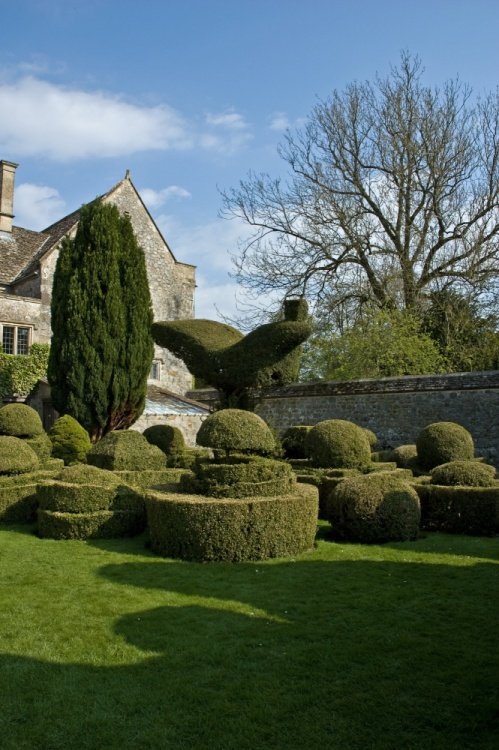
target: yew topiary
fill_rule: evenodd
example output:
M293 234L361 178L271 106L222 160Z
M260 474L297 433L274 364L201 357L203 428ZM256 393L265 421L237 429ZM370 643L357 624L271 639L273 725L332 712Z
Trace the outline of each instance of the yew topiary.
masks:
M78 421L69 415L64 415L56 420L49 431L49 436L53 446L52 451L53 456L64 460L65 466L77 462L85 462L87 453L89 452L92 446L88 433L78 422Z
M224 409L209 416L203 423L197 434L196 440L199 445L218 450L224 450L228 453L232 452L266 454L270 454L275 448L275 441L270 429L263 419L254 413L238 409Z
M484 487L491 487L498 484L495 479L496 469L492 466L475 461L452 461L436 467L431 471L431 483L436 485L449 486Z
M151 445L154 445L161 449L166 455L177 454L185 450L186 447L183 435L179 428L171 425L154 425L144 430L143 435Z
M0 475L5 474L18 474L30 472L38 468L40 462L37 455L27 443L27 441L21 439L13 436L0 436Z
M416 442L418 458L418 462L423 469L430 470L442 464L457 460L471 460L474 455L474 445L472 436L465 428L455 422L436 422L425 427L419 435Z
M114 470L126 470L141 471L151 469L161 469L165 467L165 455L157 446L151 445L141 433L131 430L124 430L110 433L93 446L87 457L88 463L103 469Z
M369 441L365 433L364 429L347 420L325 420L315 425L308 433L306 437L306 451L313 464L319 467L364 469L370 464L371 452Z
M39 435L43 433L43 426L39 414L31 407L25 404L17 403L11 403L0 408L0 434L12 436L20 438L30 438Z
M417 538L419 530L421 514L419 498L415 490L404 480L385 473L348 478L344 479L334 488L325 502L327 519L331 522L334 537L339 539L367 543L375 543L391 541L403 541Z

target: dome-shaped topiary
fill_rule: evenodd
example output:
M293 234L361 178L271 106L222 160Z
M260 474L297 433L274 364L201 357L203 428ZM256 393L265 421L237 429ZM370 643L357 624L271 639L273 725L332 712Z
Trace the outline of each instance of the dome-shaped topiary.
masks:
M306 436L313 426L297 425L287 428L282 437L282 447L287 458L306 458L305 447Z
M347 478L340 482L326 501L326 515L332 526L334 536L339 539L368 543L376 543L390 541L402 541L416 538L418 534L421 514L418 494L408 483L398 478L393 478L387 473L382 475L376 474Z
M437 466L451 461L472 459L474 455L474 446L471 434L462 426L453 422L436 422L425 427L419 435L416 442L418 458L418 462L423 469L430 470Z
M85 462L87 453L89 452L92 446L89 436L86 430L80 425L78 421L69 415L65 415L58 418L54 423L49 431L49 436L53 447L52 452L54 457L63 459L65 464L67 465L77 462Z
M275 449L275 440L269 427L259 416L251 412L237 409L225 409L214 413L205 420L198 431L196 440L199 445L210 448L224 450L228 452L255 453L269 454Z
M157 447L149 443L142 433L131 430L109 432L104 438L94 445L87 455L88 463L103 469L114 470L121 470L142 471L150 469L161 469L165 467L165 454Z
M109 470L102 469L95 466L78 463L64 468L54 479L65 483L87 485L92 485L113 488L119 487L124 484L122 479Z
M490 487L496 484L495 477L496 469L492 466L475 461L458 461L460 460L446 463L436 467L431 472L431 483L436 485L451 486L484 487Z
M25 439L25 441L37 455L41 464L43 464L47 462L51 456L52 450L52 443L47 433L43 432L42 433L33 437Z
M151 445L155 445L168 455L183 452L186 447L183 435L179 428L171 425L154 425L144 430L143 435Z
M378 441L378 437L377 436L373 431L368 428L362 428L369 442L372 451L375 447Z
M356 468L361 469L369 465L371 456L371 448L364 429L351 422L343 420L325 420L317 424L308 432L305 445L307 454L315 466L334 468Z
M16 437L10 436L0 436L0 475L5 474L17 474L29 472L35 470L39 465L39 460L37 455L27 443L27 442Z
M20 438L34 437L43 433L43 426L39 414L32 408L25 404L17 403L11 403L0 408L0 434L12 436Z
M395 461L398 468L412 468L417 462L417 448L415 444L408 444L396 447L391 454L391 460Z

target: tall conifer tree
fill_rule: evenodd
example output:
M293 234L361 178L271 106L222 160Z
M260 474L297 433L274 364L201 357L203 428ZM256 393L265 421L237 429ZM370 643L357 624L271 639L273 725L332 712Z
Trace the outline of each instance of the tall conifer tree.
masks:
M144 406L147 380L154 349L151 333L152 309L143 251L138 245L128 216L121 216L116 206L96 201L82 208L76 236L63 242L54 276L52 304L52 325L53 335L48 368L48 377L52 390L53 405L62 414L70 414L88 430L92 440L96 441L111 430L128 428L140 415Z

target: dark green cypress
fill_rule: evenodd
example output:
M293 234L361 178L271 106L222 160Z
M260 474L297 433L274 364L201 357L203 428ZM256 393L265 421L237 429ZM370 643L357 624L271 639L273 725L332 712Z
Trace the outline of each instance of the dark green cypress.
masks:
M54 277L52 304L52 325L53 335L48 370L54 407L62 414L69 414L87 429L94 442L111 430L128 428L140 415L144 407L147 379L153 355L153 342L151 336L152 310L143 252L136 240L129 218L121 215L115 206L96 201L82 208L76 236L63 242Z

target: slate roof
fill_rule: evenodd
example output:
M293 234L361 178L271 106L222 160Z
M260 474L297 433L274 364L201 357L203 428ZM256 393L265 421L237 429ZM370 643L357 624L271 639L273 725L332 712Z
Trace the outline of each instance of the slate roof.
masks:
M32 260L36 256L42 255L46 251L50 236L44 232L37 232L28 230L14 226L12 230L12 235L7 238L0 237L0 255L1 259L0 268L0 283L11 284L19 276Z
M187 415L209 415L209 409L204 405L191 399L180 396L164 388L152 385L148 385L145 406L143 414L148 415L182 414Z

